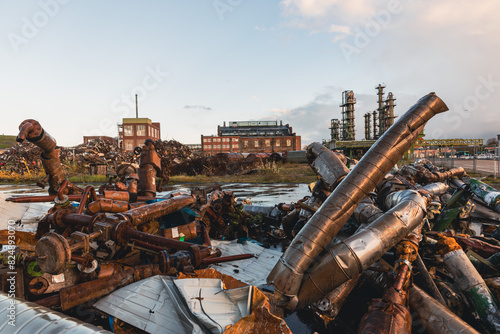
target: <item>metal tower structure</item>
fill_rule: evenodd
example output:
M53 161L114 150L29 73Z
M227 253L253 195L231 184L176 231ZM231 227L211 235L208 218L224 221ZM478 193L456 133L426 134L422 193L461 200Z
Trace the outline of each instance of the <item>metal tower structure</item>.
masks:
M389 91L387 100L385 101L386 117L385 126L386 130L391 127L394 123L395 116L394 115L394 107L396 106L395 101L396 100L394 97L392 92L390 92Z
M330 126L331 134L331 141L339 141L340 139L340 121L337 119L331 119L331 128Z
M349 90L342 93L342 104L339 106L342 107L342 140L350 141L355 140L355 124L354 105L356 102L353 91Z
M365 120L365 140L371 140L371 115L370 113L366 113L364 116Z
M377 112L375 109L372 114L373 118L373 139L377 139L378 138L377 127Z
M385 131L386 131L385 122L386 114L385 116L384 100L383 98L385 85L384 86L380 84L374 89L377 89L378 93L378 123L379 125L378 134L377 138L382 136Z

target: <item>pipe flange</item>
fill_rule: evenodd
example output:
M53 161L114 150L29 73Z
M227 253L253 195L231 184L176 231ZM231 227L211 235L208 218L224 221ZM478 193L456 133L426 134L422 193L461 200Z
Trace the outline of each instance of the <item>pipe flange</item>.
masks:
M396 261L395 262L395 270L400 266L403 264L406 264L411 272L412 270L412 265L408 260L404 259L400 259Z
M54 200L55 205L60 206L65 206L69 204L69 197L67 195L63 195L61 200L57 195Z
M164 250L159 253L159 269L162 274L168 274L171 268L171 261L168 254L166 250Z
M193 262L194 267L197 267L201 265L201 256L200 247L196 245L193 245L189 247L189 250L192 256L194 261Z
M92 214L91 225L92 226L97 222L105 222L107 217L105 213L97 213L93 215Z
M47 290L49 286L49 282L43 277L36 277L30 281L28 287L31 294L36 295L40 295L44 294Z
M92 266L84 268L83 269L82 264L78 263L77 266L78 270L84 273L88 274L94 272L98 267L98 263L96 259L92 260L91 265Z
M112 234L112 238L115 243L119 245L123 245L127 243L127 238L125 234L126 229L132 226L130 222L126 221L120 221L113 227Z
M52 219L52 224L57 227L63 229L65 229L67 226L64 222L62 218L64 214L70 213L74 212L68 209L61 209L63 210L59 210L54 213Z
M35 253L37 258L37 262L40 268L45 272L54 275L62 274L71 260L71 249L67 240L59 234L53 232L49 232L42 237L37 243L35 249Z

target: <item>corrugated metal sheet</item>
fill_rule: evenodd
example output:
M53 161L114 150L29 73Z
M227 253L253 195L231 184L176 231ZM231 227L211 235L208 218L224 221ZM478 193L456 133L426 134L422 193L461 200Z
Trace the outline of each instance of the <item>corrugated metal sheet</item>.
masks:
M179 308L182 307L176 297L172 298L171 295L176 292L171 277L165 276L156 276L131 284L115 291L97 302L94 307L104 312L125 322L149 333L167 333L178 334L203 333L203 330L192 320L190 315Z
M224 263L209 266L224 274L229 275L243 282L260 288L267 283L266 281L267 277L281 256L282 252L275 250L264 248L254 243L246 242L243 244L239 244L235 241L225 241L211 240L213 246L222 250L222 256L228 256L246 253L250 253L255 255L255 258Z
M1 193L0 194L0 230L3 230L7 229L8 221L12 220L22 222L23 226L16 225L16 229L18 229L29 232L36 232L38 220L54 205L49 203L17 203L4 201L11 196Z
M210 332L221 333L227 325L236 323L242 316L250 315L253 287L247 286L239 289L223 290L221 279L187 279L175 280L168 276L155 276L119 289L98 301L94 306L101 311L149 333L198 334Z
M9 312L8 308L11 304L11 300L6 293L0 291L0 333L4 334L61 334L59 333L72 334L112 333L63 314L27 301L20 299L16 299L15 310L15 327L8 324L9 318Z

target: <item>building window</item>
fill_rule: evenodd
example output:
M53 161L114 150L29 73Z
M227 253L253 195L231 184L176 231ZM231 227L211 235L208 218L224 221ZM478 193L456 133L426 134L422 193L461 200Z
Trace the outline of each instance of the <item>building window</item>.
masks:
M128 151L132 151L134 148L134 141L132 140L126 140L124 141L125 145L125 150Z
M222 148L224 149L228 149L231 147L229 146L231 145L226 144L222 145Z
M243 141L243 147L247 148L248 146L248 140L244 140L246 141Z
M228 142L231 140L228 138L224 138L223 137L222 142Z
M265 141L265 145L266 147L270 147L271 145L271 140L267 139Z
M291 139L287 139L287 141L286 142L288 147L290 147L292 142Z
M259 142L260 141L256 140L254 142L254 147L257 148L259 147Z
M212 145L205 145L205 149L210 150L212 149Z
M214 137L213 142L220 142L221 140L221 138L215 138Z
M275 146L280 147L281 143L281 141L280 140L276 140L275 145Z
M146 125L137 125L137 136L146 136Z
M220 144L218 145L213 145L213 148L216 149L220 149L221 148Z
M204 143L208 143L212 141L211 140L210 138L204 138L203 141Z
M239 138L232 138L232 142L236 144L237 144L239 140L237 139Z
M126 125L122 128L124 128L124 136L134 136L133 125Z

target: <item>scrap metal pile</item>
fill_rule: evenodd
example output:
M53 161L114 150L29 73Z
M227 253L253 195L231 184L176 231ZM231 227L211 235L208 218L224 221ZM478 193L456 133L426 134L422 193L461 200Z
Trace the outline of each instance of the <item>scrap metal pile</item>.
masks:
M440 169L425 159L399 169L395 167L432 117L447 110L443 101L432 93L421 99L386 132L351 170L346 166L347 158L314 142L307 148L307 159L319 178L311 187L312 195L292 204L258 207L237 199L232 192L219 189L193 189L191 193L175 192L164 198L156 198L155 177L163 174L162 162L151 141L141 147L138 172L124 170L119 181L100 189L99 195L91 185L81 190L63 178L55 142L38 124L31 120L21 123L19 139L27 139L40 147L50 186L50 199L56 203L38 224L36 233L16 231L17 247L9 249L15 261L13 270L18 272L16 292L24 299L79 317L82 309L100 310L94 324L110 329L110 321L115 331L148 332L175 331L159 318L164 309L156 304L146 307L147 318L139 320L132 316L144 301L160 299L179 316L178 322L190 326L178 332L199 332L226 333L246 331L280 333L300 332L296 318L312 332L369 333L500 333L500 274L500 192L478 180L470 179L462 168ZM235 313L234 321L218 320L219 301L203 309L202 272L195 270L217 263L252 257L250 253L227 256L211 244L218 240L241 240L250 238L267 245L280 245L285 251L272 268L233 269L234 278L244 280L259 271L266 270L268 286L263 286L264 293L257 292L258 300L248 301L251 311ZM215 296L225 290L229 304L236 298L230 291L210 283ZM179 278L194 277L196 281L182 282L167 280L167 275ZM48 200L41 198L11 198L15 201ZM3 232L0 243L8 244L8 231Z
M232 175L244 174L256 170L262 169L269 166L270 168L274 164L282 159L281 155L278 153L255 153L249 154L245 157L242 153L218 153L217 155L195 158L197 159L188 160L170 167L170 175L179 175L184 174L192 176L199 175L205 175L209 176L214 175L223 175L227 174Z

